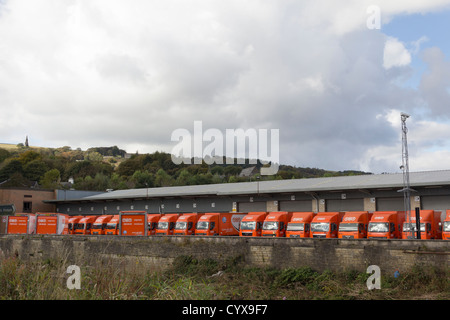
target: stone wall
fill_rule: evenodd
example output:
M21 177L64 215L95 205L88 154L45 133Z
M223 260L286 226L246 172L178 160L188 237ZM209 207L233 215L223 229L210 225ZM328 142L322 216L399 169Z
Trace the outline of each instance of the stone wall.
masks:
M209 258L222 261L239 257L249 266L269 266L278 268L308 266L318 271L329 270L335 271L354 270L365 272L369 265L378 265L383 272L408 271L415 265L432 266L443 270L449 268L450 252L450 241L438 240L362 240L340 239L312 239L213 237L162 236L144 237L96 236L42 236L0 235L0 260L6 257L16 256L22 259L61 259L69 264L84 265L94 265L99 262L106 263L115 263L119 265L137 267L142 270L166 268L178 256L192 256L199 259Z

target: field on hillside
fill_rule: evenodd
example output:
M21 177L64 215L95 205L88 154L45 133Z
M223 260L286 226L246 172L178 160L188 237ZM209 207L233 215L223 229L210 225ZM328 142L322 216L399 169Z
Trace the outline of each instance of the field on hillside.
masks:
M12 151L16 151L20 149L20 147L16 144L14 144L0 143L0 149L4 149L11 152ZM34 149L43 149L42 147L30 146L29 147L29 148Z
M18 149L18 146L14 144L10 144L0 143L0 148L10 151L14 151Z

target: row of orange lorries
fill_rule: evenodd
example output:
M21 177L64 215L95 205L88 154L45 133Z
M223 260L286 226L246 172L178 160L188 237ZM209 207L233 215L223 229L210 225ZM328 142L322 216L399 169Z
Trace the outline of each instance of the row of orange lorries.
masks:
M246 236L257 237L326 238L339 238L346 239L369 238L403 239L416 238L418 225L421 239L439 239L450 240L450 209L445 212L430 210L419 210L420 223L416 223L416 216L413 211L409 220L403 211L381 211L369 212L365 211L351 212L261 212L239 213L195 213L173 214L153 214L142 211L123 211L116 215L86 216L70 216L58 213L17 214L12 216L8 216L7 227L7 234L72 234L95 235L121 235L125 236L164 235Z

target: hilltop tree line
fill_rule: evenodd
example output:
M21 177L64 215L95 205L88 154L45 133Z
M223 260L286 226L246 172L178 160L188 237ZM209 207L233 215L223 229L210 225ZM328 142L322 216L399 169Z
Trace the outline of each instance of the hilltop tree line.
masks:
M116 147L105 147L91 148L85 151L78 149L73 151L70 147L54 148L31 148L20 146L17 150L11 151L0 149L0 187L28 187L52 189L61 189L70 188L81 190L104 191L108 189L120 189L162 187L252 181L257 180L291 179L364 174L359 171L330 171L314 168L303 168L281 165L277 174L273 176L259 176L259 169L262 165L259 161L256 167L252 176L239 177L241 171L245 168L256 166L247 162L243 164L220 165L216 164L209 165L204 162L200 164L174 164L169 153L157 152L150 154L135 154L125 159L126 152ZM73 185L67 182L73 179Z

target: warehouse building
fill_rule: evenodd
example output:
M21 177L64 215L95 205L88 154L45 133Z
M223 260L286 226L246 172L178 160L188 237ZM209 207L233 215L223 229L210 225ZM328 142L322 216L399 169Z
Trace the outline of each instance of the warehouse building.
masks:
M16 212L30 213L43 212L51 212L55 210L55 205L44 200L56 199L54 190L44 190L25 188L0 188L0 215L8 215L13 214Z
M63 202L72 199L78 199L93 195L101 194L104 192L68 190L53 190L43 189L21 188L0 188L0 215L10 215L16 213L32 213L55 212L56 208L56 204L59 200Z
M151 213L224 212L281 211L375 211L404 210L403 192L399 192L403 187L403 175L398 173L318 178L245 182L207 185L185 186L120 190L101 193L83 197L74 197L44 201L55 205L57 212L73 215L82 214L117 214L121 211L134 210L142 210ZM410 173L411 197L411 208L442 210L450 209L450 169L440 171L414 172Z

